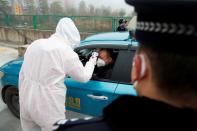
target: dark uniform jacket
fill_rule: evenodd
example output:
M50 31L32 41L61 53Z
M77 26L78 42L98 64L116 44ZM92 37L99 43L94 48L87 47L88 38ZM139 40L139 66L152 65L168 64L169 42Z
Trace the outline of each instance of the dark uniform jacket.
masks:
M174 126L178 129L195 130L197 129L196 121L197 117L197 110L178 108L170 105L157 101L142 97L142 98L138 97L128 96L122 96L116 100L104 109L102 118L97 118L82 120L71 121L67 120L59 122L54 125L54 130L57 131L128 131L136 129L141 130L141 129L149 131L153 130L161 130L166 129L170 131Z
M127 29L123 26L117 26L119 27L115 30L120 32L123 31L127 31Z

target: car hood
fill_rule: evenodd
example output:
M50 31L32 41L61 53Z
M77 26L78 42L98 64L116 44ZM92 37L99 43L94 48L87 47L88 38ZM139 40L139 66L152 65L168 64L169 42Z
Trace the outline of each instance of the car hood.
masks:
M1 71L5 73L9 73L10 74L11 73L18 74L20 69L23 62L23 58L20 58L13 60L6 63L2 66L0 68Z

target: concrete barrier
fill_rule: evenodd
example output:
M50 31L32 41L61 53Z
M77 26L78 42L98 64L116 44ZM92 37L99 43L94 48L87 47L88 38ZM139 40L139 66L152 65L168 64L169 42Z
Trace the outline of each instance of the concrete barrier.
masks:
M28 29L16 29L16 30L11 28L1 27L0 28L0 41L8 43L4 46L6 46L14 48L18 50L18 54L20 57L24 54L26 49L31 43L31 42L40 38L47 38L52 34L55 32L51 31L36 30ZM80 33L81 37L81 39L83 39L90 35L92 35L92 33Z
M12 43L18 45L30 44L33 41L40 38L48 38L52 33L53 35L54 31L48 30L43 31L43 30L24 29L18 29L14 30L13 28L0 27L0 41L3 41ZM91 33L86 33L82 32L84 33L80 33L81 37L81 39L83 39L88 36L93 34ZM25 40L25 35L28 38L26 39Z

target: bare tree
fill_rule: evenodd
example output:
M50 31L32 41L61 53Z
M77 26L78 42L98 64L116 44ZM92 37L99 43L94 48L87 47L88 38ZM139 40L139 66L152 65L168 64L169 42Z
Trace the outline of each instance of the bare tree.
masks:
M112 8L103 6L101 7L102 11L102 16L111 16L111 9Z
M93 5L89 5L89 14L90 16L94 16L95 14L95 7Z
M66 13L65 14L69 16L74 16L78 15L77 12L77 10L73 7L69 7L66 9Z
M125 10L123 9L122 8L119 12L119 16L125 16L126 14Z
M48 14L49 13L49 9L48 0L39 0L39 13L44 14Z
M54 1L52 4L51 2L50 11L52 14L63 14L64 10L63 12L63 8L60 2L58 1Z
M11 9L11 6L10 8L8 0L1 0L0 3L0 9L1 13L3 9L7 14Z
M119 16L119 11L115 10L112 12L112 16Z
M95 15L98 16L102 16L102 10L100 8L96 8L95 11Z
M78 8L79 14L79 15L84 16L88 15L87 14L87 8L86 3L82 0L79 4L79 10Z
M27 8L26 13L29 14L37 14L37 12L34 1L28 0L27 3Z

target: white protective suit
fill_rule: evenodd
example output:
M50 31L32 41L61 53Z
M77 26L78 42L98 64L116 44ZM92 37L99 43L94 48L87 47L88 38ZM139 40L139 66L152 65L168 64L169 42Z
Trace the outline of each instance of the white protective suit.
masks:
M57 26L56 31L52 36L47 39L40 39L35 41L28 47L24 56L24 61L20 72L19 79L19 91L20 111L20 115L22 127L23 131L30 131L39 129L43 131L50 131L53 124L57 121L61 119L65 119L65 96L66 88L64 84L64 80L66 75L70 76L74 79L81 82L85 82L89 81L93 73L94 68L96 63L97 56L91 57L84 67L79 59L78 55L73 51L73 47L79 44L80 40L80 35L72 20L68 18L64 18L59 21Z

